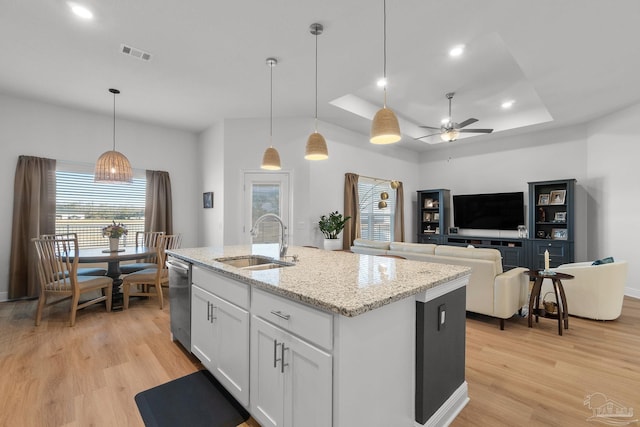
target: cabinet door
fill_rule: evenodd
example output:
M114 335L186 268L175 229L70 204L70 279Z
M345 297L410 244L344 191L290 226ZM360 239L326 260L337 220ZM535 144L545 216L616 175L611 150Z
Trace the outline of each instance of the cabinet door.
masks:
M191 351L203 364L209 371L213 370L213 364L212 360L214 337L214 330L212 324L212 306L211 302L213 295L197 286L192 286L191 336Z
M332 356L308 343L290 335L284 341L285 349L284 354L285 398L284 402L285 426L291 427L298 426L321 427L330 427L332 423Z
M286 336L283 331L255 316L251 318L251 375L250 380L251 412L253 417L259 422L262 427L284 427L284 376L281 371L282 366L279 360L281 356L281 344Z
M211 304L214 306L212 311L214 334L213 332L212 362L213 368L212 372L221 384L242 404L246 406L249 404L249 316L248 312L212 294Z

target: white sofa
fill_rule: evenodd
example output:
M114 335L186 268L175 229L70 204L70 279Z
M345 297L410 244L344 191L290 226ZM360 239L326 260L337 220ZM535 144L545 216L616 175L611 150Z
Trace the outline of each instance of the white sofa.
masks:
M500 319L500 328L504 330L504 319L510 318L526 303L529 277L523 274L526 268L519 267L503 272L501 253L497 250L485 248L471 248L454 246L397 242L388 243L361 239L356 239L350 249L355 253L374 255L397 255L413 260L467 266L472 268L472 273L467 287L466 310L498 318Z
M598 320L614 320L620 316L622 308L628 269L628 262L621 260L612 263L596 265L592 265L592 262L584 262L565 264L551 270L573 275L575 279L561 280L567 301L568 314ZM544 280L542 288L541 296L548 292L553 292L550 281Z

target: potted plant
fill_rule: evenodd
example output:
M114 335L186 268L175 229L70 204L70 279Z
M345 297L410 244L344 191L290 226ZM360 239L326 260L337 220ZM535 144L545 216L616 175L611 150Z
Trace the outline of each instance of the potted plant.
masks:
M331 213L328 215L322 215L318 223L320 231L322 232L325 238L324 243L324 248L327 250L337 250L342 249L342 237L340 235L346 223L351 217L345 217L337 211Z

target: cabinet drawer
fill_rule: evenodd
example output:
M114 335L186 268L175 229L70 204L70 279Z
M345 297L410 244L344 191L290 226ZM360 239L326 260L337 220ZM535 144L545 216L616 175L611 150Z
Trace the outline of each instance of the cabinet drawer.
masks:
M247 309L249 308L249 286L237 281L229 279L221 275L206 269L194 265L192 273L192 283L240 307Z
M270 322L326 349L332 349L332 331L333 315L323 312L266 292L259 289L252 288L252 297L251 310L254 315L261 317Z

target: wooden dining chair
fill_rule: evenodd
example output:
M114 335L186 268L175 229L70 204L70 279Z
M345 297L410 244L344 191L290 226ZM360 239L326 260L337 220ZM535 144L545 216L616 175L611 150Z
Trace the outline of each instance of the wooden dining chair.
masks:
M130 296L158 296L160 309L163 309L163 300L162 285L168 285L168 270L165 264L167 249L177 249L180 245L181 239L181 235L162 235L158 237L156 255L156 266L135 272L124 276L122 285L123 295L123 305L124 309L128 309Z
M108 277L77 276L79 250L77 238L56 238L48 237L33 239L37 256L37 271L40 284L40 294L36 313L35 326L40 324L44 307L71 299L70 318L70 327L75 325L77 310L100 302L105 301L107 312L111 311L113 280ZM103 290L102 295L79 304L80 295L92 291ZM49 302L49 298L57 298Z
M99 267L78 267L77 272L77 276L105 276L107 273L107 269ZM60 233L58 234L44 234L40 236L40 238L47 239L66 239L71 238L77 240L77 233Z
M135 242L136 248L144 246L144 247L153 248L157 247L159 237L165 233L163 232L147 232L137 231L136 233ZM156 264L155 255L154 257L145 259L139 262L124 264L120 264L120 270L122 274L129 274L149 268L155 268Z

